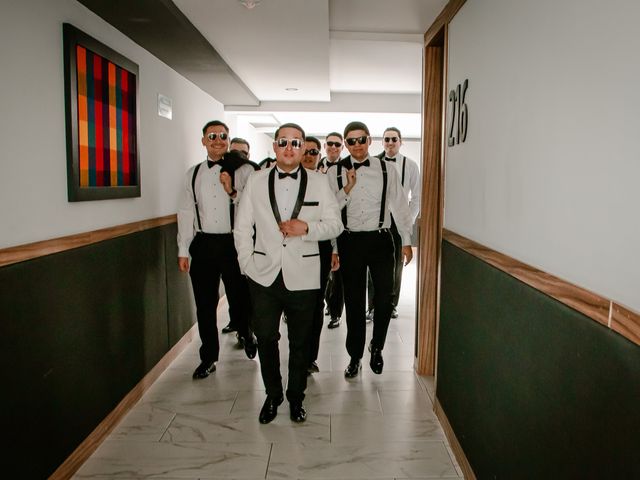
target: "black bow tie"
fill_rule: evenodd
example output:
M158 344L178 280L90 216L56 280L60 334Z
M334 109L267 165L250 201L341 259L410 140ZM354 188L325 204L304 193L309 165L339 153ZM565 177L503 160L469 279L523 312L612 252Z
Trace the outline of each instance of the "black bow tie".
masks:
M207 159L207 164L208 168L212 168L215 165L219 163L217 161L213 161L209 159Z
M368 159L364 161L359 163L356 162L352 163L354 169L356 169L356 170L362 166L370 166L370 163Z
M394 157L385 157L386 162L387 161L396 162L396 158Z
M298 170L297 170L293 172L282 172L278 171L278 178L281 179L288 177L290 177L295 180L297 179L298 175Z

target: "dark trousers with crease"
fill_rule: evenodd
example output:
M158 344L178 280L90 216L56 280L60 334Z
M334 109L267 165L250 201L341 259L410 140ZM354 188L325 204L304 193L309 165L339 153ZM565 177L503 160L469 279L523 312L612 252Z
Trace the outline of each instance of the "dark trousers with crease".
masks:
M309 355L309 360L308 365L317 360L319 350L320 338L322 330L324 317L324 297L323 292L325 291L331 268L332 247L330 239L318 242L319 246L321 274L320 275L320 289L317 296L315 309L313 317L311 340Z
M324 295L324 299L328 309L331 318L339 318L342 316L344 305L343 282L341 269L329 273L328 279Z
M384 229L368 232L343 232L338 239L338 245L343 276L347 329L346 347L351 359L360 359L363 355L366 337L366 299L367 269L369 269L376 292L374 300L374 318L372 342L373 347L382 349L385 342L392 309L392 295L394 271L394 248L392 236L388 229Z
M282 313L286 314L289 346L289 372L286 395L289 402L303 401L307 382L307 369L309 365L309 353L314 311L317 305L318 289L294 291L286 289L281 272L271 286L266 287L248 278L249 288L254 311L260 314L253 319L253 328L257 338L262 377L268 397L279 398L283 396L283 388L280 370L279 333L280 321Z
M237 258L237 254L232 234L210 234L198 232L189 246L189 251L191 256L190 269L190 274L197 311L197 320L199 333L202 344L199 351L202 362L217 361L219 356L219 343L217 323L217 309L219 298L219 288L221 278L224 285L229 307L229 314L231 321L236 327L240 336L247 338L250 334L249 322L250 310L249 293L246 278L241 274Z
M392 220L391 231L394 243L394 281L392 303L393 308L397 307L399 300L401 285L403 268L402 239L394 222ZM368 276L367 290L368 304L368 310L374 309L375 288L369 271Z

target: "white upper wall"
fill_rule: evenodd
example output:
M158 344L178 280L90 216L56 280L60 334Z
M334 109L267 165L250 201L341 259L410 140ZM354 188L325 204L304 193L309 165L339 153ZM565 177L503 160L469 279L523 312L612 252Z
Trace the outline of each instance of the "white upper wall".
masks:
M23 244L171 214L177 212L177 197L187 167L205 158L206 153L200 142L202 125L212 118L224 118L223 106L218 102L74 0L29 0L22 2L3 2L0 18L0 64L0 104L2 108L0 119L0 206L0 248ZM140 130L139 135L141 182L142 197L138 198L68 203L67 198L62 22L69 22L139 65ZM157 115L157 93L169 96L173 102L173 120L168 120Z
M637 86L640 75L640 35L636 26L640 18L640 2L629 0L606 2L591 0L536 1L488 0L466 2L449 26L449 90L468 78L469 127L466 142L447 149L445 209L445 227L451 230L536 267L640 311L640 254L637 243L640 234L640 188L640 150L638 146L640 91Z

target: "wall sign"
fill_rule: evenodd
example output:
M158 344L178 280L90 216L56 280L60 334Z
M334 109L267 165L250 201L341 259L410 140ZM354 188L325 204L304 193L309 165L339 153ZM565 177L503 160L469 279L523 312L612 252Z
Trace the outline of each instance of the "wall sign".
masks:
M465 99L469 81L466 78L462 85L458 84L457 87L449 92L448 100L451 105L450 127L448 137L448 146L453 146L465 141L468 129L468 108Z

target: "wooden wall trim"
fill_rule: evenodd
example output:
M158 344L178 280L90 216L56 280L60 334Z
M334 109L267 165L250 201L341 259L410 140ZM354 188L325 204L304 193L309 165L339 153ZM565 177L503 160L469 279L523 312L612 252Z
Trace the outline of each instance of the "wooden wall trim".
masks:
M443 239L534 288L605 326L610 328L634 343L640 346L640 314L611 300L514 259L455 233L445 229L443 233Z
M463 473L465 480L476 480L476 477L466 456L459 442L437 397L434 399L434 413L440 422L446 437L448 440L459 466Z
M153 228L177 222L177 214L172 214L167 216L159 217L78 234L1 249L0 250L0 267L80 247L106 240Z
M84 463L95 451L125 416L136 404L155 381L188 345L196 335L196 325L194 325L163 357L121 401L93 431L56 470L49 478L49 480L66 480L72 478Z
M464 4L467 0L450 0L426 32L424 36L424 46L428 46L444 26L448 24L451 20Z

